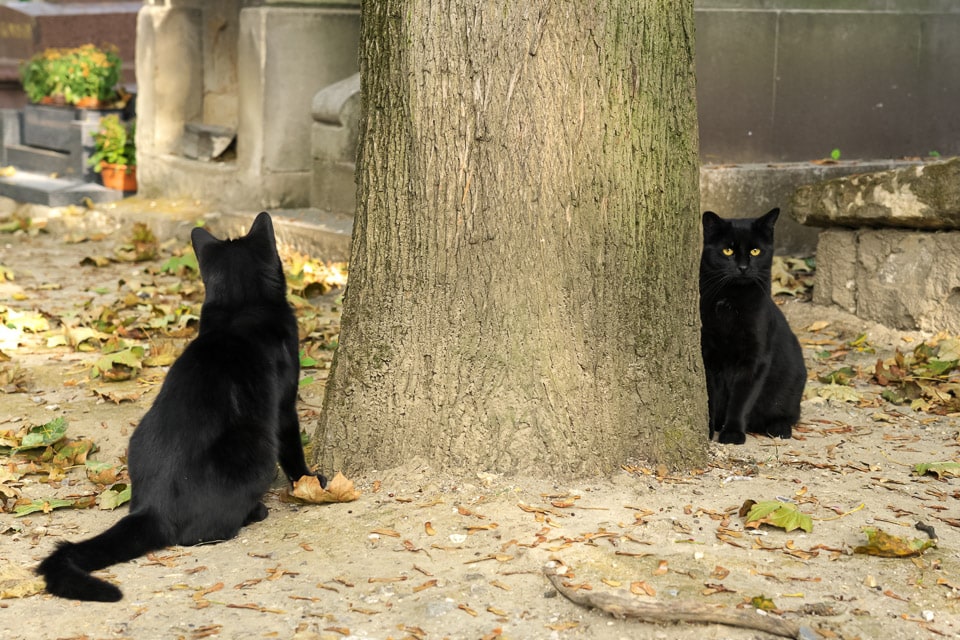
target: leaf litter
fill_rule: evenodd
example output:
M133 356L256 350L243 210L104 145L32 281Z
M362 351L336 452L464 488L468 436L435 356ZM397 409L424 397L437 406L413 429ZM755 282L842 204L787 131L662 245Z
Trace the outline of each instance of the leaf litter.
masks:
M387 636L537 637L558 629L561 638L587 628L626 636L637 635L629 621L607 621L545 596L541 562L561 552L583 568L570 582L579 593L596 594L615 587L643 592L631 598L668 602L698 598L731 610L775 601L773 615L807 622L822 602L840 603L821 636L847 639L877 637L877 628L904 638L925 637L960 624L951 610L960 593L960 577L949 553L956 544L948 532L920 557L893 560L852 553L863 541L862 527L888 520L904 527L932 515L960 521L951 475L917 475L913 465L953 459L960 444L943 422L950 416L885 401L871 375L876 360L896 357L887 339L825 320L822 312L793 317L807 302L783 305L801 338L811 371L810 389L827 386L814 378L849 366L855 374L847 381L859 399L841 404L809 393L795 439L781 442L752 436L744 447L712 446L708 467L688 474L629 460L613 480L583 480L570 487L540 479L452 476L418 466L355 478L362 499L330 509L314 509L268 497L271 518L244 529L239 540L202 548L203 567L187 549L171 554L166 566L151 567L147 560L111 567L139 607L109 615L136 635L168 636L180 620L193 620L198 633L225 636L257 630L264 637L331 632ZM53 335L65 336L61 325L92 330L84 340L45 347L45 336L20 327L6 338L18 360L24 347L62 359L62 391L102 412L102 418L71 421L64 438L86 439L101 447L52 485L55 500L82 493L95 497L124 480L123 445L163 373L162 367L132 367L130 380L114 382L90 376L99 357L141 346L146 359L161 342L180 350L194 330L200 291L182 249L160 244L156 260L76 268L99 274L126 265L117 277L101 278L59 309L45 297L67 293L31 287L29 271L7 257L27 295L17 309L46 319ZM302 387L301 416L309 431L338 331L335 288L325 294L329 307L299 307L305 361L316 380ZM68 539L85 534L69 529L88 510L40 511L15 520L1 540L18 550L15 558L37 558L49 545L50 528ZM791 505L817 522L817 528L745 527L737 511L747 498ZM193 597L226 577L233 566L229 585L250 581L245 600L219 604L215 590L200 597L215 606L244 606L242 627L225 618L209 629L209 613L191 619ZM29 597L30 614L56 623L62 603ZM46 475L42 472L1 483L36 498ZM9 395L24 400L50 385L30 367L25 382L32 390ZM0 424L0 430L27 431L51 421L31 418ZM909 617L885 619L881 628L862 612L882 608ZM698 627L674 626L678 640L702 637ZM867 573L884 576L881 591L861 586ZM934 617L928 621L913 604L922 592ZM117 517L113 514L82 529L98 530ZM96 242L109 243L109 238L75 245L88 255ZM466 536L468 526L498 524ZM160 592L168 600L161 608L150 601ZM117 403L116 398L139 390L142 395ZM384 580L425 573L428 579ZM276 563L297 553L297 564ZM397 533L371 539L372 530ZM878 423L870 417L880 412L890 419ZM878 455L878 445L897 463Z

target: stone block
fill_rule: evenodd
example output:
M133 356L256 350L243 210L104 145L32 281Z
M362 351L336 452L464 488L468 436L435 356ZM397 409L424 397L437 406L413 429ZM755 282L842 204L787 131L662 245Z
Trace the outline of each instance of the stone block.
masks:
M794 217L801 223L817 226L875 226L923 229L960 229L960 157L948 161L838 178L801 187L796 192L791 203Z
M240 80L240 102L242 106L238 139L238 153L243 161L255 162L259 172L301 172L306 176L313 166L308 131L312 123L312 101L318 91L358 71L359 10L346 8L331 9L311 6L295 7L271 7L245 7L240 13L238 76ZM252 157L246 157L243 146L249 142Z
M186 123L184 132L181 152L184 157L206 161L210 161L217 158L223 154L236 137L236 131L230 128L216 125L206 125L198 123Z
M861 230L830 230L822 234L822 250L818 248L814 302L836 304L864 319L871 320L903 330L912 330L960 332L960 231L938 232L896 229L865 229Z
M823 305L836 305L851 313L857 313L857 283L856 278L857 232L850 230L830 229L820 232L816 253L817 266L815 285L813 289L813 303Z

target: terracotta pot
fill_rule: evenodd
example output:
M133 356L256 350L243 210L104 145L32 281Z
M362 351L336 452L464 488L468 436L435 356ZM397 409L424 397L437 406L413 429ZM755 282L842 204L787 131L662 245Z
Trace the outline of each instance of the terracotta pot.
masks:
M119 165L103 163L101 171L101 179L104 186L108 188L128 192L134 192L137 190L136 171L136 166Z

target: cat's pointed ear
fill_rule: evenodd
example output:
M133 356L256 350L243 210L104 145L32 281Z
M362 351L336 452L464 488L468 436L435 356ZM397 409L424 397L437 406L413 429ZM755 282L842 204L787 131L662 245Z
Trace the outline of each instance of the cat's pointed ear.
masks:
M206 247L219 242L209 231L201 227L195 227L191 232L191 240L194 250L195 255L199 257Z
M780 208L775 208L762 216L754 220L751 226L758 234L768 242L773 242L774 232L776 222L779 216Z
M723 219L715 213L711 211L705 211L702 216L702 225L705 238L710 236L717 229L722 225Z
M248 237L258 237L268 242L272 245L276 244L274 229L270 214L263 210L255 219L248 234Z
M779 216L780 212L780 208L774 208L757 220L758 225L771 227L771 230L774 226Z

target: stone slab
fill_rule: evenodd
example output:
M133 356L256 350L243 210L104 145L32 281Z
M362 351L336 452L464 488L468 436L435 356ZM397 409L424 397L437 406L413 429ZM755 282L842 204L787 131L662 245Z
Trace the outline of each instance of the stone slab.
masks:
M817 253L817 273L814 288L814 303L837 305L861 318L878 322L898 329L912 330L960 332L960 231L937 232L899 229L833 229L822 232Z
M793 215L799 223L817 226L878 227L892 227L922 229L960 229L960 157L946 161L926 164L886 171L854 175L803 186L796 191L791 203Z
M83 204L88 200L95 204L120 200L124 195L120 192L104 188L103 186L70 179L54 178L44 175L22 171L18 171L12 175L0 177L0 195L20 202L45 205L52 207Z

